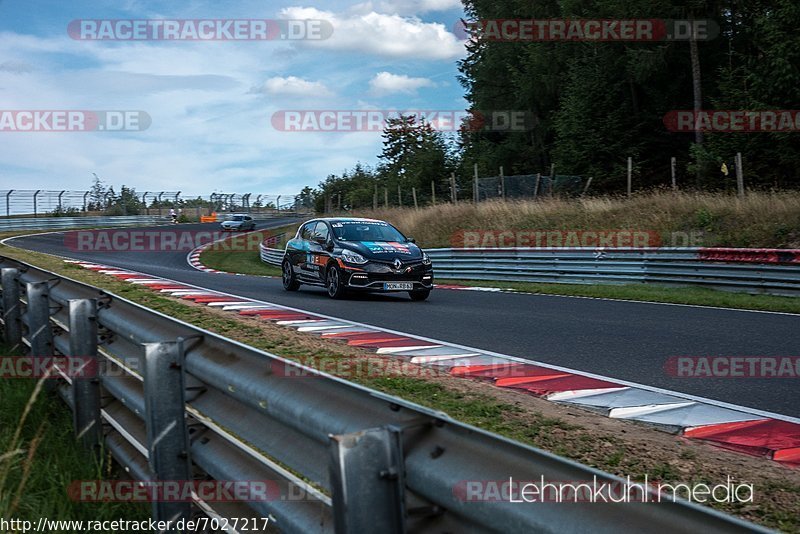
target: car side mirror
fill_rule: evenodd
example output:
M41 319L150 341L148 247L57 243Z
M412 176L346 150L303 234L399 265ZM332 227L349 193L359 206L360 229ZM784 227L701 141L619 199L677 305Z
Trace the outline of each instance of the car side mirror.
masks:
M324 249L329 252L334 250L334 242L329 240L322 243Z
M407 242L415 244L416 242L416 240L412 237L407 237L406 239L406 243Z

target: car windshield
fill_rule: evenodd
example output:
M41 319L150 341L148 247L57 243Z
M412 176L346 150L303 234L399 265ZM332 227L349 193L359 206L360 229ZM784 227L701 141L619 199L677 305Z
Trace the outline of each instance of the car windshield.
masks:
M337 238L341 240L352 241L381 242L402 242L407 239L397 230L387 223L381 222L342 221L332 223L333 230Z

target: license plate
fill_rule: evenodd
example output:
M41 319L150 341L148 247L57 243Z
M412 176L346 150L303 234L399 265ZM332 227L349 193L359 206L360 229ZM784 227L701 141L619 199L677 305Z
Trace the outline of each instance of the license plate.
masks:
M384 290L389 291L407 291L413 289L413 284L408 282L401 282L397 283L384 283Z

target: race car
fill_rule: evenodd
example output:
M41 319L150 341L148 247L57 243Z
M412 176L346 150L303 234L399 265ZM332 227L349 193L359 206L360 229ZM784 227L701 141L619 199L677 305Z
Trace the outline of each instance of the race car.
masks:
M233 214L230 219L226 220L221 223L221 229L224 231L242 231L255 230L255 222L251 216L246 214Z
M388 292L408 292L412 300L419 301L427 299L433 287L433 272L431 260L415 243L414 239L405 236L389 223L379 220L359 218L321 218L308 221L299 228L294 238L287 242L282 265L283 288L288 291L295 291L303 284L325 287L329 296L336 299L344 297L349 291Z

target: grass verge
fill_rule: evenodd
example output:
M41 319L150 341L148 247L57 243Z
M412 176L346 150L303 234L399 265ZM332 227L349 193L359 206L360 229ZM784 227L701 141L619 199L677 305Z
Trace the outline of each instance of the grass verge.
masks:
M323 358L344 363L335 367L347 369L366 359L380 360L379 369L386 369L381 375L344 375L350 380L449 414L456 419L623 477L628 475L639 480L646 474L649 478L671 483L723 483L728 475L737 481L755 484L757 501L752 503L715 503L712 507L770 527L786 531L800 531L800 473L760 458L754 458L712 447L701 442L682 440L648 426L607 418L572 407L563 406L511 390L497 388L486 382L464 380L447 376L427 376L422 372L394 373L391 368L398 362L360 349L327 341L255 318L246 318L211 308L164 296L135 285L125 283L42 254L0 247L0 253L102 288L163 313L263 350L291 359Z
M629 198L622 196L589 197L580 199L546 198L535 200L484 201L476 205L470 202L440 204L419 209L407 208L387 208L375 210L359 210L357 215L377 218L389 221L426 248L451 247L451 241L458 231L469 230L583 230L604 231L617 229L649 231L659 235L663 246L739 247L760 248L800 248L800 193L795 191L773 192L750 192L742 199L733 194L652 191L634 195ZM692 242L683 242L689 236Z
M769 295L755 295L722 291L705 288L681 287L667 287L639 284L611 285L545 284L538 283L451 279L443 280L439 279L438 283L510 289L528 293L628 300L716 307L750 310L771 311L800 314L800 298Z
M273 229L260 231L238 236L234 235L227 239L223 246L212 246L202 252L200 256L200 262L207 267L226 272L263 276L281 276L280 268L266 264L260 260L258 249L258 243L269 237L284 233L288 236L294 235L299 223Z
M51 520L113 521L118 519L145 520L151 515L149 505L131 503L99 502L77 502L67 498L67 488L75 481L120 477L109 457L103 454L96 456L75 441L70 410L66 410L59 399L42 391L43 383L30 379L0 379L0 494L0 516L7 520L13 518L36 523L41 516ZM8 350L0 345L0 355L9 356Z

